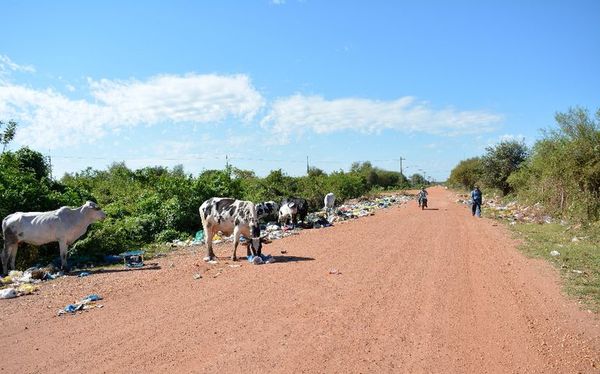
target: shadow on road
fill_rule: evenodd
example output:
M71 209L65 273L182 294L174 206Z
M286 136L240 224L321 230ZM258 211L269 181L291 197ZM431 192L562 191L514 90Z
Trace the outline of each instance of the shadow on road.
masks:
M274 263L281 263L294 262L307 261L311 261L315 260L315 259L311 257L293 256L279 255L280 256L274 255L272 256L275 261Z
M67 275L77 277L82 273L88 273L87 277L96 274L111 273L115 273L132 271L155 270L160 270L161 268L158 263L146 263L143 267L137 268L124 268L126 267L104 269L104 268L89 270L77 271L68 273Z

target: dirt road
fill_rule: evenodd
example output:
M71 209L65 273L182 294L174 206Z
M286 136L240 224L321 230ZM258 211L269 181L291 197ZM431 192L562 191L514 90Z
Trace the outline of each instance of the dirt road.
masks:
M0 373L146 372L345 373L600 373L600 320L561 294L556 271L541 261L523 258L507 230L491 220L473 218L466 207L455 204L452 193L437 187L430 190L429 209L421 212L414 203L379 211L376 215L278 240L264 248L278 258L277 263L254 266L243 260L230 267L225 258L231 253L230 245L219 246L216 253L222 257L218 265L203 264L202 253L184 249L158 260L161 269L98 273L84 278L68 277L45 283L37 294L0 302ZM105 306L74 315L56 316L57 310L91 293L101 294Z

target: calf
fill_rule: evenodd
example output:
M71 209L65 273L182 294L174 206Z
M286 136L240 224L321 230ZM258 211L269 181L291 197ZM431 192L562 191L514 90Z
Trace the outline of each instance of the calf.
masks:
M297 223L297 217L300 221L304 221L308 213L308 204L306 199L293 197L288 197L290 198L285 198L282 202L281 206L287 205L291 207L291 208L295 207L297 211L293 216L292 220L294 225Z
M42 212L16 212L5 217L2 222L2 230L4 238L4 248L1 255L3 271L6 275L9 269L15 269L15 261L19 243L23 242L35 245L41 245L53 242L58 242L60 248L61 266L66 269L68 247L86 232L89 225L94 222L105 219L106 215L95 202L87 201L83 206L76 208L62 207L54 211Z
M279 209L279 205L275 202L273 201L269 201L265 202L257 203L255 206L258 219L270 217L276 215Z
M216 258L212 248L212 239L216 233L220 231L225 235L234 235L234 244L233 253L231 259L237 261L236 253L239 242L240 235L244 235L248 239L247 248L247 255L261 256L262 243L266 241L260 237L260 230L255 206L252 202L237 200L230 198L225 198L215 197L207 200L200 206L199 211L205 235L207 250L205 261L209 261Z

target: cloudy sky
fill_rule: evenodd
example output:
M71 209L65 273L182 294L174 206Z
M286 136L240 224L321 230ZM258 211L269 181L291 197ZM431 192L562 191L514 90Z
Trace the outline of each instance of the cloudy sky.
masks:
M0 35L0 121L15 120L20 124L11 149L27 146L51 157L55 178L90 167L101 169L121 160L133 169L151 165L182 166L193 175L207 169L224 167L227 157L234 166L255 171L262 176L277 168L291 175L303 175L307 162L326 171L348 170L352 162L369 160L381 168L398 171L400 156L407 175L420 171L438 180L443 180L460 160L482 154L486 147L503 139L518 138L531 145L540 135L540 129L554 126L554 114L579 105L593 112L600 107L600 1L324 1L310 0L89 2L6 0L1 2L2 28Z

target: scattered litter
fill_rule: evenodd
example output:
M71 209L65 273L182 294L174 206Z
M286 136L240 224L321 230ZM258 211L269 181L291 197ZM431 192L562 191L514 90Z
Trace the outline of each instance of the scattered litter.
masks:
M9 298L21 296L30 294L37 290L37 287L32 285L46 280L50 280L65 275L61 272L51 273L55 271L55 267L50 265L44 268L32 267L24 271L15 271L17 270L10 271L8 275L0 279L0 285L5 286L11 286L3 290ZM14 289L16 295L11 297L12 291L5 291L5 290ZM3 298L8 298L6 297L0 297Z
M490 214L493 218L510 220L510 225L514 225L518 222L525 222L543 224L548 224L554 222L552 218L544 212L544 208L539 202L531 206L521 205L514 201L506 203L502 203L499 198L492 197L483 201L482 208L490 212ZM459 194L457 197L456 202L468 205L473 204L468 194Z
M65 306L65 308L58 310L57 314L60 315L59 316L63 314L68 313L74 314L75 312L95 308L102 308L104 305L96 305L95 302L103 299L102 297L96 294L91 294L82 299L76 303Z
M145 250L132 250L134 251L129 251L119 254L123 259L125 268L140 268L144 266L144 256Z
M84 271L82 272L78 275L78 277L82 277L89 276L90 274L90 272Z
M337 269L333 268L329 270L329 274L335 275L339 275L342 273Z
M573 273L579 274L583 274L584 272L580 270L572 270Z
M580 241L580 238L576 237L573 237L571 240L571 242L576 242Z
M267 264L275 262L275 259L270 255L266 255L262 254L258 256L251 255L247 257L248 262L253 263L251 264L257 265L265 263Z
M17 297L17 293L15 289L13 288L8 288L0 290L0 299L8 299Z
M218 264L218 261L216 260L211 260L207 261L209 264Z
M36 286L29 284L22 284L15 290L17 291L17 295L20 296L27 295L32 293L38 289Z
M192 244L200 244L204 243L204 231L200 230L201 231L197 231L193 241L192 240Z
M193 275L193 278L196 280L200 279L201 278L202 278L201 274L197 273Z
M238 268L242 266L238 264L237 264L230 264L229 267L234 268Z
M559 254L561 253L555 250L554 250L550 252L550 255L554 257L561 255Z

